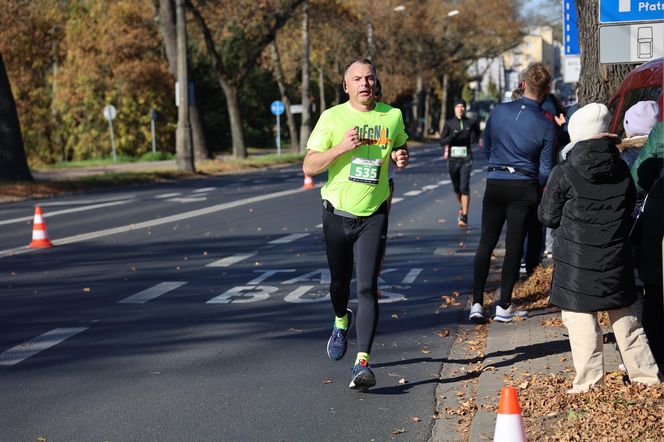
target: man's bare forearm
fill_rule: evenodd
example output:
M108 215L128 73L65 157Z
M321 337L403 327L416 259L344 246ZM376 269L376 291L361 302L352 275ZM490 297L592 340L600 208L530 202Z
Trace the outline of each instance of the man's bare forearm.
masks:
M303 162L303 171L305 175L314 176L324 171L337 159L345 152L337 146L333 146L335 147L323 152L308 150Z

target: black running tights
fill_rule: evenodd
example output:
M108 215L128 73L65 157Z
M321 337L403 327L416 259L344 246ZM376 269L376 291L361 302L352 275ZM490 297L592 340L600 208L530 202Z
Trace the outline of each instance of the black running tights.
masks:
M491 255L500 237L505 221L507 225L505 241L505 255L501 275L501 289L499 305L503 308L507 308L511 303L511 297L513 288L518 275L522 246L525 233L525 224L528 213L538 204L538 185L536 181L530 180L514 180L488 179L483 200L482 227L480 241L474 262L473 302L483 304L483 296L490 265Z
M323 208L323 229L328 263L331 274L330 295L336 317L344 317L348 304L354 263L357 283L357 295L359 303L355 320L358 346L358 352L370 353L376 329L378 318L377 282L380 270L381 258L384 252L388 225L386 204L383 204L372 216L357 218L349 218L333 214Z

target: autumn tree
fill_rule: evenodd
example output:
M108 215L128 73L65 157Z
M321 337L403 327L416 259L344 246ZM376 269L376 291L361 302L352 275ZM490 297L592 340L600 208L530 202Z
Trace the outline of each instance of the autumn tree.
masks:
M187 5L200 29L205 46L220 85L224 92L229 114L234 157L246 157L246 149L242 124L243 122L238 93L249 71L258 63L261 53L274 39L277 32L291 18L294 10L305 0L267 0L257 1L243 0L232 2L202 2L188 1Z
M0 181L24 181L33 180L27 164L16 107L1 52L0 54Z
M168 63L169 71L173 79L177 81L177 43L175 11L175 0L152 0L153 6L155 10L156 17L163 40L164 46L164 50ZM192 98L189 102L189 112L192 136L193 149L195 162L199 162L207 159L209 155L204 133L203 124L196 96L195 87L196 81L190 68L189 73L190 82L194 85L194 94Z
M102 116L102 109L107 104L114 104L118 111L114 126L119 154L135 156L146 152L149 148L151 110L155 109L172 121L174 114L172 80L161 54L161 43L154 19L154 12L149 1L118 0L113 2L99 2L90 0L78 2L73 6L66 24L64 44L67 49L66 56L55 78L59 85L56 94L56 105L62 116L62 128L66 133L67 159L85 159L107 155L110 151L107 123ZM173 146L173 124L158 126L159 145Z
M612 94L616 91L624 77L632 70L633 66L628 64L622 64L600 65L599 60L599 38L598 28L599 6L597 0L576 0L578 27L579 44L581 56L581 65L580 78L577 87L578 101L581 106L592 102L596 102L608 104Z
M67 10L58 0L3 0L0 16L0 51L3 55L8 76L12 81L12 88L19 118L22 124L22 132L26 156L35 163L43 163L62 158L62 146L58 112L54 105L54 97L57 85L53 78L64 55L62 43Z

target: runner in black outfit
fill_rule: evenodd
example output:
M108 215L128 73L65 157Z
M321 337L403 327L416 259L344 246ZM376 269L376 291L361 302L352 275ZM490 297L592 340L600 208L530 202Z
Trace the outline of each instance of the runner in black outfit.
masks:
M460 207L458 217L458 226L467 226L470 194L469 187L470 175L472 167L472 160L471 145L479 141L480 131L479 124L474 120L466 117L466 102L459 98L455 102L454 109L455 117L446 122L443 129L440 142L444 149L444 159L448 159L448 169Z

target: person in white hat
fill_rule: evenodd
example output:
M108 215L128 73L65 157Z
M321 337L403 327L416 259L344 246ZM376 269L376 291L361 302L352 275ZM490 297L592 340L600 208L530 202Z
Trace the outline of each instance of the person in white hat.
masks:
M641 148L645 143L649 134L657 122L659 113L659 105L654 101L639 101L629 108L625 113L623 121L623 126L625 133L625 139L623 139L619 147L621 150L621 157L630 167L639 156Z
M569 134L574 147L567 152L567 161L553 168L537 212L544 226L558 229L553 250L554 271L550 297L550 303L561 308L561 315L568 332L576 374L570 393L581 393L603 382L604 370L602 354L603 335L597 320L597 311L607 311L630 381L648 384L662 383L662 376L658 369L643 329L631 306L636 299L633 262L628 243L629 221L635 202L635 189L628 166L620 160L615 135L607 134L611 116L605 105L592 102L575 112L569 121Z

